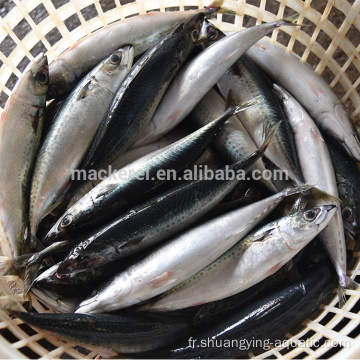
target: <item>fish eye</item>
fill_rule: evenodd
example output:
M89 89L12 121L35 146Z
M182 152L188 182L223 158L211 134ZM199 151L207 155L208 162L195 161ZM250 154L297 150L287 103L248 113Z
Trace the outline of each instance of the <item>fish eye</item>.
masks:
M195 31L194 29L191 33L191 36L193 41L197 41L199 37L199 31L195 29Z
M36 81L42 85L43 85L47 84L48 80L48 73L45 71L39 71L36 75Z
M110 62L115 65L119 64L121 61L122 57L121 53L119 54L113 54L110 58Z
M315 210L308 210L304 212L303 217L306 221L312 221L316 219L318 212Z
M342 209L342 215L344 219L349 221L349 219L350 221L353 215L353 209L352 211L351 207L347 206Z
M217 31L213 28L209 31L209 39L213 41L214 41L215 39L216 41L219 36L219 32Z
M61 227L66 227L70 225L72 223L73 219L73 215L69 214L67 215L62 219L61 224L60 222Z

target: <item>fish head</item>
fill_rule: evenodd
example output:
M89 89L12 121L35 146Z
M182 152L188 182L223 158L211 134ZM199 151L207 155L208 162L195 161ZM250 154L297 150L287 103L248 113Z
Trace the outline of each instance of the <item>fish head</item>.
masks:
M285 226L280 229L281 234L289 247L294 250L303 248L304 246L324 229L331 219L337 210L337 205L321 205L309 209L305 209L297 212L291 216L290 225Z
M21 92L23 100L40 108L41 107L45 106L45 97L47 93L49 84L49 74L47 56L42 53L40 53L25 69L23 73L23 77L27 78L27 81L22 82L18 82L17 86L23 87L26 83L25 88L21 88Z
M204 13L199 13L187 20L181 23L176 27L174 29L171 35L176 43L176 53L175 58L176 62L182 63L186 59L190 53L198 43L199 41L201 29L204 19Z
M341 206L342 215L344 227L345 232L348 237L354 241L358 241L360 234L360 210L356 199L355 198L353 203L342 203Z
M212 23L206 19L205 19L202 26L200 34L200 38L202 39L206 39L206 43L205 47L207 47L217 41L226 36L225 34Z
M104 60L101 67L101 71L97 72L96 77L100 82L106 83L106 85L114 94L118 88L121 84L123 80L126 75L130 70L132 66L134 58L134 48L132 45L128 45L121 48L115 51L108 57Z
M339 143L346 152L353 158L358 161L360 161L360 140L358 134L345 109L342 104L335 104L331 110L323 113L318 117L317 122L319 129L325 133L330 137L337 143ZM338 134L342 134L341 136Z

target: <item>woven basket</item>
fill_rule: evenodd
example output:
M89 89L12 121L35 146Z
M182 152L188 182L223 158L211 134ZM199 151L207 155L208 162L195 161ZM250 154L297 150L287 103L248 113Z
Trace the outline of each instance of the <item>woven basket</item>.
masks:
M300 28L286 27L280 30L275 30L268 40L277 43L288 51L296 53L303 61L308 63L326 79L343 101L355 124L359 126L360 100L359 92L360 84L360 0L304 0L227 0L226 5L236 11L237 15L215 15L212 21L224 31L233 31L282 18L296 12L300 13L299 21L310 26ZM203 7L209 4L210 0L140 0L135 2L119 0L0 0L0 91L0 105L2 109L16 81L27 64L41 51L45 51L50 62L78 40L101 28L135 14L143 14L151 10L163 11ZM292 340L293 347L272 349L262 354L260 358L360 358L360 291L346 290L347 302L342 309L336 308L337 299L335 294L308 319L296 329L285 335ZM98 352L64 342L50 335L35 331L18 319L12 319L4 312L0 310L0 358L95 358ZM11 297L21 301L24 309L28 309L28 303L23 302L22 283L16 276L1 276L0 281L0 306L6 305ZM349 243L348 248L354 251L354 257L349 266L348 275L354 278L360 274L360 254L355 243ZM4 262L11 253L1 228L0 237L0 262ZM33 307L40 312L50 311L33 298ZM100 353L104 358L109 354ZM255 355L249 353L250 358Z

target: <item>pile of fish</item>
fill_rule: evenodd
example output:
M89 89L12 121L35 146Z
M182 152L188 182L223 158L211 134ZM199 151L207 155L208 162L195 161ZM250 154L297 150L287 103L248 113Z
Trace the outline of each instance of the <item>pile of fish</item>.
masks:
M3 111L0 124L0 220L13 255L4 273L17 275L24 279L24 293L31 293L56 313L22 312L19 305L11 303L6 311L37 328L78 344L144 358L227 358L243 356L257 347L250 339L268 340L280 338L306 318L338 285L339 307L344 304L344 288L358 289L357 283L346 275L347 261L346 241L357 241L359 236L359 182L360 140L342 104L324 80L293 55L262 39L280 26L299 26L295 17L264 24L226 35L210 22L213 13L226 10L216 1L207 8L197 10L150 13L121 21L96 32L73 46L48 67L46 55L41 54L25 69ZM209 339L218 340L221 346L209 343ZM278 173L286 174L287 178L275 177ZM233 341L233 346L224 345L226 340ZM238 346L243 341L249 342L247 347ZM73 174L88 175L76 179Z

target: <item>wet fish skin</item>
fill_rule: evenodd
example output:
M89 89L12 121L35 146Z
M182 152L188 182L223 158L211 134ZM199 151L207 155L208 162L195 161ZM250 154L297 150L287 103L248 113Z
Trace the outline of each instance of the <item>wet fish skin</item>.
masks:
M354 241L358 241L360 234L360 203L359 205L360 197L360 174L357 166L357 162L335 146L330 139L325 138L335 172L339 197L341 201L341 208L345 232L347 236Z
M248 50L247 54L280 85L292 94L304 107L322 132L328 135L350 155L358 161L360 161L360 140L355 128L348 115L341 101L322 77L318 75L308 66L300 61L292 54L271 43L264 41L260 41Z
M184 317L155 317L147 315L127 314L126 313L114 315L110 314L103 314L89 315L85 314L47 313L39 313L23 312L17 309L10 307L7 311L12 315L21 319L29 325L52 334L62 339L87 346L94 347L99 350L104 349L114 351L118 353L135 353L151 350L168 344L185 335L189 328L189 321Z
M169 183L165 179L160 180L157 174L159 170L165 171L170 170L179 173L195 162L205 150L224 122L235 112L240 108L231 107L224 114L212 122L182 139L164 148L149 154L139 159L116 172L101 182L63 214L47 235L45 241L49 243L65 238L74 237L84 234L84 229L89 232L94 229L109 221L117 215L150 198L163 190ZM140 183L143 192L137 191ZM252 104L244 104L245 108Z
M57 114L56 118L37 156L31 187L29 216L30 220L31 243L34 243L39 223L49 211L55 202L60 199L63 192L71 179L72 173L71 171L77 169L86 154L102 118L106 112L117 89L131 68L134 52L130 45L114 52L111 56L105 59L86 76L77 86L69 96Z
M288 118L289 123L293 130L301 168L305 179L309 183L315 184L318 189L334 197L330 202L337 206L337 210L327 227L323 230L319 236L333 263L338 275L339 283L340 308L343 303L343 289L347 287L354 288L358 286L355 282L346 275L346 247L343 223L340 204L338 200L338 193L335 174L329 153L324 140L319 130L313 120L299 102L284 89L277 85L274 86L282 99L284 106L284 110ZM315 200L313 204L323 204L322 200Z
M57 97L75 87L77 83L88 71L118 48L131 44L135 49L135 56L142 54L154 45L176 25L198 13L210 14L219 10L222 5L222 1L215 1L206 8L193 11L153 12L123 20L109 26L103 28L76 43L68 50L52 63L50 67L50 87L48 99Z
M148 305L151 311L172 311L222 299L240 292L258 283L273 274L289 261L325 228L336 211L336 205L324 205L317 207L303 210L270 223L248 235L211 264L196 274L170 290Z
M289 176L296 184L305 183L299 167L296 151L293 145L293 136L280 105L276 97L273 92L272 83L257 65L256 65L245 53L217 83L223 96L228 93L231 88L237 101L241 102L256 96L261 96L264 100L262 103L237 115L243 125L253 139L256 145L262 142L263 132L264 126L272 126L279 121L282 121L274 142L270 145L269 150L266 154L266 157L279 168L287 172Z
M100 266L107 262L117 260L154 245L176 234L192 225L209 211L227 195L236 185L240 180L239 178L207 179L206 175L196 181L189 181L134 208L125 213L111 223L107 224L88 238L75 246L61 263L57 271L60 276L87 269ZM268 137L266 142L255 152L247 158L224 168L217 169L219 173L226 174L226 171L237 173L242 170L246 173L253 165L256 160L263 154L274 135L274 130ZM140 230L138 224L142 224Z
M0 141L1 145L0 154L0 221L10 246L11 256L19 256L23 250L28 251L23 246L29 221L28 216L30 183L34 164L40 141L43 125L44 111L48 86L48 72L47 57L40 53L26 68L14 88L1 115L0 124Z
M293 23L285 20L280 20L274 22L253 27L233 34L222 39L203 51L197 56L186 64L179 72L172 82L160 103L153 117L148 125L134 142L133 147L147 144L152 142L163 136L170 131L187 116L206 93L216 84L219 79L250 46L263 37L277 28L287 25L294 25ZM193 91L196 87L197 91Z
M266 295L246 306L237 309L211 323L207 323L206 328L202 324L191 333L190 337L179 341L175 344L152 352L141 354L141 358L158 358L162 359L173 358L205 358L246 358L248 353L255 350L258 345L265 344L265 341L274 341L284 338L285 334L290 332L293 328L307 319L331 293L336 285L336 277L331 262L326 259L315 265L300 274L306 290L305 295L300 285L284 283L272 290ZM249 344L249 346L225 346L225 341L232 341L236 344ZM223 342L224 346L195 346L203 343L210 344ZM189 339L196 340L191 345Z
M161 149L173 143L190 134L190 131L186 129L175 129L166 136L153 143L135 148L128 149L125 153L114 159L110 165L112 170L116 171L120 169L146 155L150 153ZM68 208L84 196L98 184L105 179L98 179L96 180L88 181L76 191L71 200L68 206ZM111 175L107 167L101 169L108 171L107 174Z
M211 145L214 150L223 157L226 161L231 163L240 161L248 156L256 150L256 145L240 121L235 117L231 117L224 125ZM199 127L204 125L221 114L225 106L225 102L217 92L213 89L211 89L196 106L192 112L188 115L187 120L188 123L193 125ZM263 174L266 169L261 157L252 168L255 169ZM277 192L276 187L269 181L262 180L261 180L267 188L274 193Z
M121 86L117 91L113 101L106 115L102 120L97 134L86 157L82 163L81 168L87 170L93 169L97 170L111 163L113 159L121 154L131 145L143 128L147 126L171 81L184 63L197 43L204 18L203 12L198 14L181 23L150 49L136 62Z
M301 191L301 189L289 189L261 201L225 214L188 230L158 248L143 259L107 281L82 302L76 312L94 313L108 311L129 306L157 295L175 286L204 268L226 251L250 231L264 218L288 195ZM207 251L203 252L205 247Z

